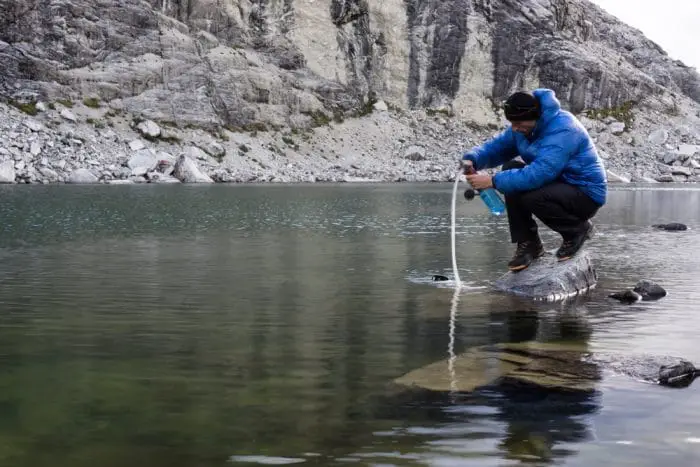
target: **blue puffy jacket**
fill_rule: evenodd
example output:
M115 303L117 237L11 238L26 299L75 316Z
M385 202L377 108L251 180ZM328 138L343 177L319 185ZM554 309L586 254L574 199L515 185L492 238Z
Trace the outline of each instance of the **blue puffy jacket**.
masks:
M568 111L563 110L553 91L548 89L537 89L533 93L540 103L541 115L532 134L528 137L512 130L510 126L492 139L464 154L463 159L472 161L476 170L480 170L499 166L519 155L528 166L520 169L504 170L493 176L494 188L505 194L536 189L553 181L560 181L577 186L595 202L601 206L606 203L607 191L607 181L604 166L591 139L583 125Z

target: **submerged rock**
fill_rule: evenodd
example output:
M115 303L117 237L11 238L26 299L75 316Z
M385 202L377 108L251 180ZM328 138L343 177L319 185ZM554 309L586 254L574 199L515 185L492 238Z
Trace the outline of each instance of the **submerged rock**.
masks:
M511 386L532 387L569 392L591 392L595 390L596 383L602 379L604 370L647 383L676 387L687 387L697 376L698 372L692 363L678 357L595 353L588 352L584 345L575 343L555 343L525 342L514 344L500 344L475 347L451 359L440 361L412 371L394 380L393 385L407 389L420 389L435 392L467 393L495 386Z
M408 373L395 380L393 384L411 389L416 388L439 392L472 392L480 388L496 385L532 385L549 389L590 392L601 378L596 364L583 361L584 349L578 344L550 344L534 342L514 344L499 344L472 348L454 358L451 365L449 360L436 362Z
M538 300L551 301L561 300L586 291L595 285L597 281L597 275L589 255L584 251L580 251L574 258L560 263L553 255L548 254L536 260L525 270L517 273L509 272L498 279L495 284L496 290Z
M627 290L625 291L617 292L609 295L609 297L618 300L623 303L628 304L635 303L641 300L642 296L632 290Z
M687 225L680 223L669 223L667 224L655 224L651 227L656 228L661 230L672 231L684 231L688 229Z
M641 295L643 301L657 300L666 296L667 294L666 290L659 285L651 281L647 280L640 280L636 285L633 291Z
M667 295L667 291L659 285L649 280L642 280L637 283L633 289L617 292L609 295L609 297L618 300L623 303L629 304L638 302L639 301L652 301L661 299Z

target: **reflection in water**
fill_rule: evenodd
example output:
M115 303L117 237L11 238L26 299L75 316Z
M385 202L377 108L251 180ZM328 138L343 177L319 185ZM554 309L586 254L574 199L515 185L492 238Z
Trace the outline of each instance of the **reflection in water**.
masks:
M372 452L379 453L384 449L388 450L397 443L420 447L421 460L440 458L439 466L453 461L457 466L462 456L479 452L482 456L556 463L562 458L577 453L574 444L596 439L585 417L596 413L600 406L601 395L599 389L585 390L548 389L522 381L498 378L500 373L494 373L494 382L471 392L459 392L460 374L453 363L457 356L449 351L450 390L446 392L401 387L377 404L381 415L399 424L410 419L410 427L383 433L379 441L373 441ZM577 307L583 298L579 297L566 303L552 306L558 309L552 320L542 318L546 308L542 304L522 302L521 308L509 311L493 310L490 314L491 320L502 323L503 331L492 335L488 343L537 341L556 345L560 342L568 343L565 348L575 345L577 356L588 351L587 341L590 335L590 323L583 321ZM494 437L501 440L488 450L483 442ZM555 366L550 370L568 372L570 367L564 363L560 370ZM596 369L591 378L600 380L600 371ZM500 422L502 426L494 425L494 421Z
M447 396L422 393L395 395L386 386L397 377L437 361L450 360L442 369L458 386L463 383L453 357L472 347L507 342L574 342L589 350L677 355L700 363L695 331L698 259L690 254L698 243L700 191L612 192L610 204L597 216L598 236L589 244L601 276L598 288L566 305L538 304L485 292L511 257L505 220L492 217L476 203L458 205L457 245L459 272L464 285L459 295L430 281L432 274L450 275L449 185L262 187L0 187L0 307L0 355L4 373L0 385L0 466L218 466L236 459L250 462L303 459L307 465L377 465L448 465L473 460L480 465L502 465L503 458L585 462L612 454L665 462L668 451L693 453L684 440L700 436L693 411L700 410L700 400L691 390L670 392L606 375L591 394L578 394L494 385L469 394L449 391ZM608 292L633 285L640 277L655 280L670 292L664 301L623 306L606 299ZM685 221L693 230L680 234L651 230L651 223ZM614 451L617 441L637 443L634 453ZM556 248L559 240L542 230L548 248ZM666 438L659 436L658 426L670 427Z

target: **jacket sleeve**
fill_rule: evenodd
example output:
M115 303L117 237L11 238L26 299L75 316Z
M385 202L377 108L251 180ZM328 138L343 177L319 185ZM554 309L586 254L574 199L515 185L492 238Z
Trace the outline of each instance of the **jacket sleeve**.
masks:
M570 130L564 130L550 136L537 151L536 158L529 164L523 168L503 171L497 174L493 178L494 187L499 191L505 194L536 189L558 178L576 149L575 136Z
M499 166L512 159L518 155L515 139L511 129L508 128L480 146L474 148L463 155L462 160L471 160L476 170L480 170Z

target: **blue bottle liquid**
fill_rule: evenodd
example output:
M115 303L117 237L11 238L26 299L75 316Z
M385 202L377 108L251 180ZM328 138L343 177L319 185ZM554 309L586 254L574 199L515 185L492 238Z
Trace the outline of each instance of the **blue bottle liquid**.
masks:
M503 214L506 210L506 208L503 201L500 197L496 190L492 188L489 188L484 190L480 190L479 194L481 198L493 215L499 216Z
M499 216L503 214L506 210L505 204L497 192L493 187L478 191L480 197L492 214ZM465 179L465 183L470 187L465 194L466 199L472 199L474 190L471 186ZM474 173L474 169L470 167L467 171L467 173ZM471 190L472 193L468 195Z

